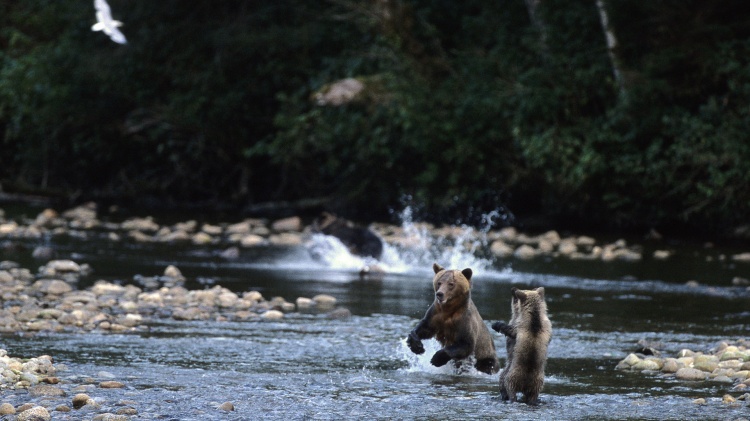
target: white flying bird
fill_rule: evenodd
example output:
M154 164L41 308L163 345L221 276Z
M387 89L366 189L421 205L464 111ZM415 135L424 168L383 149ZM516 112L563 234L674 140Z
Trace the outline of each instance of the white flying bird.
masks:
M126 44L127 42L125 36L116 28L122 26L122 22L112 19L110 8L106 0L94 0L94 4L96 12L97 23L92 26L92 31L102 31L112 39L112 41L122 44Z

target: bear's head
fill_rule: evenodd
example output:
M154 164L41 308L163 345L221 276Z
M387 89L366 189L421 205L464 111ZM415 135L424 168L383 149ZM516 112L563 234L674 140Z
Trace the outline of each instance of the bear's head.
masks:
M435 262L433 268L435 275L433 279L433 283L436 303L441 306L450 306L462 304L468 299L470 295L472 271L469 267L461 271L457 270L447 270Z

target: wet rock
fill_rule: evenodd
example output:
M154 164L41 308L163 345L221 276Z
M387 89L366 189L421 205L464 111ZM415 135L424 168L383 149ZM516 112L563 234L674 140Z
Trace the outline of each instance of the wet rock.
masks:
M211 236L218 236L222 234L223 230L221 226L208 224L204 224L201 228L201 231Z
M124 415L133 416L138 414L138 411L134 408L129 406L127 407L121 408L117 410L116 414L119 415Z
M337 308L327 313L326 316L329 319L347 319L351 317L351 311L345 308Z
M234 411L235 409L233 403L229 402L225 402L218 406L218 409L224 411Z
M51 416L47 409L41 406L33 406L33 407L23 411L18 414L15 421L47 421L51 420Z
M680 364L676 359L672 358L668 358L664 360L661 370L664 373L676 373L679 369L683 367Z
M653 258L656 260L665 260L669 258L672 254L670 251L666 250L657 250L653 252Z
M719 360L716 356L708 355L698 355L694 359L693 367L699 370L707 372L713 372L717 367L718 369Z
M744 253L736 254L732 256L732 260L737 262L741 262L745 263L750 262L750 252L746 252Z
M523 244L517 248L514 252L514 257L521 260L530 260L536 257L536 250L529 245Z
M663 366L662 360L655 358L647 358L640 361L633 366L632 367L633 370L642 371L659 371Z
M74 409L79 409L86 405L91 400L90 396L84 393L79 393L74 396L72 400L72 405Z
M249 234L242 236L239 242L242 247L252 247L260 245L265 243L265 239L261 235L253 234Z
M48 397L61 396L65 396L65 392L59 387L45 384L41 384L29 388L29 395L33 397L41 397L43 396Z
M562 255L566 256L570 256L578 251L578 247L574 240L568 239L564 239L566 240L562 240L558 246L558 252Z
M302 245L303 242L301 237L298 233L286 232L281 232L283 233L271 235L267 240L272 244L278 246L297 246Z
M126 415L122 415L109 413L103 413L105 414L100 414L93 417L91 421L129 421L130 417Z
M320 294L313 297L312 299L318 307L326 308L335 306L336 302L337 302L336 298L326 294Z
M298 297L295 302L298 309L305 309L313 307L315 303L312 299L304 297Z
M493 255L499 258L507 258L512 256L514 251L513 248L501 240L495 240L491 245L490 249Z
M279 220L274 221L272 224L272 230L279 232L300 232L302 229L302 223L300 218L295 216L295 217L284 218Z
M706 405L707 403L706 399L704 398L693 399L692 403L698 405Z
M693 381L700 380L705 380L707 377L707 373L703 371L693 368L686 367L678 370L675 375L677 379L684 380L689 380Z
M7 403L4 403L0 404L0 416L7 415L11 415L16 413L15 407L11 404L6 402Z
M34 283L31 288L44 294L57 295L62 295L70 292L73 290L72 286L65 282L64 281L55 279L56 280L40 280Z
M214 238L210 235L204 232L199 232L194 235L193 236L191 240L193 244L199 245L203 245L210 244L214 241Z
M144 218L132 218L125 221L121 224L121 229L128 231L149 232L153 233L157 232L161 227L154 221L152 217L146 217Z
M99 387L102 388L109 389L124 388L125 386L124 384L118 381L109 380L107 381L103 381L99 383Z
M280 311L276 310L269 310L260 315L261 318L268 320L278 320L283 318L284 317L284 313Z

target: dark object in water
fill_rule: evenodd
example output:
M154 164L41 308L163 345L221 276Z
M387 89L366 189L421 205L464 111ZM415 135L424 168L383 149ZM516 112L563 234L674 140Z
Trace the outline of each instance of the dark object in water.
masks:
M327 212L323 212L321 216L315 220L312 226L313 231L336 237L347 247L352 254L365 257L371 257L375 259L380 259L383 249L383 244L381 239L373 232L368 228L359 226L352 222Z

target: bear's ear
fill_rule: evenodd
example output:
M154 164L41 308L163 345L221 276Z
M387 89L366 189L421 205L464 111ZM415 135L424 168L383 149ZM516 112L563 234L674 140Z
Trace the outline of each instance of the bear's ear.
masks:
M527 297L525 292L522 291L514 288L513 292L514 294L519 300L524 301L525 301Z
M537 290L536 291L543 300L544 298L545 291L544 287L539 287L535 289Z
M461 272L464 276L468 280L470 281L473 274L472 270L470 268L466 268L461 271Z
M441 271L445 269L437 263L434 263L433 265L433 269L435 273L436 274Z

